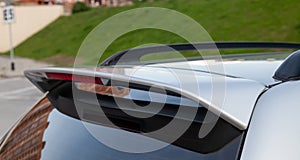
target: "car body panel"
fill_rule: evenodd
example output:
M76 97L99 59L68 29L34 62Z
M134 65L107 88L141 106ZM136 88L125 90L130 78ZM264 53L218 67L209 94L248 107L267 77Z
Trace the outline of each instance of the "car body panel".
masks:
M270 89L260 97L255 108L249 128L245 141L241 159L244 160L264 160L268 159L277 160L287 159L292 160L296 160L300 159L300 154L299 150L300 146L300 127L298 123L300 120L299 112L300 114L300 106L299 108L300 101L299 97L300 83L299 81L291 81L275 86Z
M163 65L167 68L186 69L193 68L191 69L210 73L217 73L222 75L223 74L227 76L236 77L252 80L259 82L265 85L271 85L275 83L277 83L277 81L272 78L276 70L282 62L282 60L242 60L228 61L224 60L223 62L217 62L220 67L223 67L223 70L220 69L216 70L213 68L208 68L207 63L204 61L195 61L185 62L167 63ZM157 65L153 64L155 65L149 65L152 67L158 67L161 65Z

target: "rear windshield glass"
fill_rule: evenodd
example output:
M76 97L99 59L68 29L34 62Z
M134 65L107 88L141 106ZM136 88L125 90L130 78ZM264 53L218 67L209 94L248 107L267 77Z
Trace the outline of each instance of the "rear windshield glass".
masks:
M142 159L149 160L157 159L166 160L168 159L177 160L189 159L194 160L234 160L237 156L242 137L242 134L233 139L228 143L219 149L211 152L212 153L201 153L187 149L174 145L170 145L162 149L156 151L145 153L128 153L119 151L111 148L100 142L89 133L83 125L81 121L68 117L55 110L49 115L49 125L42 140L46 143L45 144L41 156L42 159L85 159L96 160L100 159L115 160L124 160L122 159L138 160ZM137 133L131 133L127 131L101 126L100 125L90 124L91 127L98 131L99 134L109 134L107 135L117 134L122 135L125 139L128 134L139 136ZM153 141L152 139L146 137L145 140ZM199 147L204 147L205 145L199 143ZM218 136L226 136L225 132ZM131 146L135 144L127 144ZM218 140L216 137L216 144Z

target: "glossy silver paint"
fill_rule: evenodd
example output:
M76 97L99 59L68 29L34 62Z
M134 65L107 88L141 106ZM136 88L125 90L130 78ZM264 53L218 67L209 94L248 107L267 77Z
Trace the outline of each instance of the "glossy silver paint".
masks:
M178 79L171 77L169 68L141 67L135 66L137 67L114 68L116 69L108 68L97 68L96 70L83 68L50 68L27 71L26 74L31 75L29 74L41 75L42 77L46 77L45 73L64 73L99 77L103 79L109 79L127 82L129 81L133 83L150 86L154 86L158 88L164 88L182 95L202 105L218 115L238 128L242 130L246 129L248 125L256 100L260 94L265 88L265 86L259 82L242 78L235 78L217 75L215 75L213 82L210 73L196 72L192 70L176 70L176 74L185 75L187 80L184 84L191 86L186 88L200 87L200 91L196 93L194 90L182 89L178 83ZM219 92L225 92L223 97L212 97L217 93L213 93L213 86L217 86L220 85L225 85L225 90ZM198 86L195 86L195 81L189 83L189 76L193 75L197 80ZM216 101L211 98L217 98L217 101L222 101L224 105L217 105L213 103Z
M300 81L290 81L276 86L270 89L260 97L256 106L254 112L250 125L248 133L245 141L241 159L244 160L281 160L285 159L290 160L300 160L300 154L299 150L300 146L300 124L299 126L300 118Z
M269 85L277 82L271 77L275 74L274 73L279 66L282 62L282 60L237 60L233 61L226 61L220 62L224 69L224 71L219 71L212 68L207 69L207 64L203 61L198 61L180 62L163 64L167 67L181 69L190 69L186 67L191 66L194 70L198 70L208 72L212 72L222 74L229 76L237 77L257 81L265 85ZM150 65L153 66L160 66L158 65Z

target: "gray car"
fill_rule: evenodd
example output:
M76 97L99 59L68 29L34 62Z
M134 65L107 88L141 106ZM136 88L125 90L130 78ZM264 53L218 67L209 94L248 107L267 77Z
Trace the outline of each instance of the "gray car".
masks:
M276 160L289 159L300 160L300 154L297 150L300 146L300 128L298 122L300 118L298 114L300 101L300 52L295 51L300 48L300 44L294 43L254 42L225 42L220 43L206 43L178 44L144 47L119 52L109 58L96 67L56 68L45 68L26 71L25 76L45 94L7 133L0 142L0 160L23 159L113 159L162 159L233 160L237 159L248 160ZM225 50L226 55L220 56L218 50ZM226 50L235 50L230 53Z

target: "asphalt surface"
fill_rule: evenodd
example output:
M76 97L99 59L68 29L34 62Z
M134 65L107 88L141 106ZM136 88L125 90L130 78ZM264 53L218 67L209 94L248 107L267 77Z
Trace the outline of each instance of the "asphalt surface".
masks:
M5 78L20 77L20 76L22 77L25 70L32 69L41 68L51 66L51 65L45 63L39 62L30 59L18 57L14 57L15 69L14 71L11 71L11 62L9 56L4 55L0 55L0 78Z
M11 72L10 62L11 64L10 57L5 55L0 55L0 139L26 111L30 109L39 99L43 94L37 89L25 78L23 74L25 70L41 68L50 66L52 65L42 62L38 62L30 59L18 57L14 57L15 66L15 70Z
M0 79L0 139L16 122L19 118L37 102L43 95L43 93L41 92L30 83L26 78L22 77L18 77L16 78L10 78Z

